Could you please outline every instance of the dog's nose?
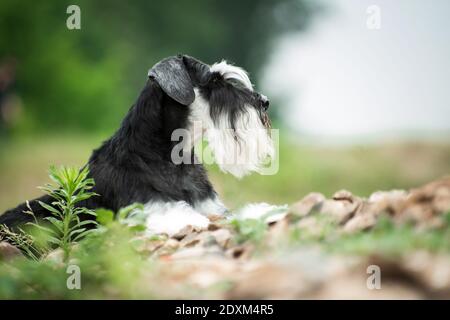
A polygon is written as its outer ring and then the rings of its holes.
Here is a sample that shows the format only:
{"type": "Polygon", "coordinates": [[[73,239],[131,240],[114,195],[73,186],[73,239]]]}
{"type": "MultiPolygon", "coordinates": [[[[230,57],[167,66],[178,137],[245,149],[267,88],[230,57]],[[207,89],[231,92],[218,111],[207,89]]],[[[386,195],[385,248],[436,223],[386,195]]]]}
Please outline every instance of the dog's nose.
{"type": "Polygon", "coordinates": [[[269,107],[269,103],[270,104],[269,100],[266,96],[262,95],[261,96],[261,103],[262,107],[266,112],[269,107]]]}

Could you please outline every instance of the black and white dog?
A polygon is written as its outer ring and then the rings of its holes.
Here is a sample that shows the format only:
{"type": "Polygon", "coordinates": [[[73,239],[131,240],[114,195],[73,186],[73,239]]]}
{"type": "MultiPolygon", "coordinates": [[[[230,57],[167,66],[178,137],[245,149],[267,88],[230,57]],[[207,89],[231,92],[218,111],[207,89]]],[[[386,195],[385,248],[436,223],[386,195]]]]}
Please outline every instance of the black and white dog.
{"type": "MultiPolygon", "coordinates": [[[[100,196],[91,198],[79,205],[93,209],[101,207],[116,211],[120,208],[136,202],[146,204],[145,208],[149,215],[148,225],[151,230],[158,232],[174,233],[185,223],[202,226],[208,222],[204,215],[225,213],[226,209],[214,190],[203,167],[192,153],[193,146],[204,136],[219,167],[225,172],[241,177],[253,171],[258,171],[266,158],[274,156],[274,149],[269,130],[270,123],[267,113],[269,102],[265,96],[254,91],[247,73],[242,69],[222,61],[211,66],[186,55],[179,55],[161,60],[149,70],[147,83],[135,103],[129,111],[117,132],[91,155],[89,162],[90,175],[95,181],[95,190],[100,196]],[[173,135],[178,130],[184,131],[188,135],[173,135]],[[180,144],[182,152],[189,151],[179,159],[180,144]],[[183,137],[182,143],[173,137],[183,137]]],[[[27,204],[22,204],[0,216],[0,223],[13,228],[32,219],[24,212],[27,204]]],[[[28,203],[38,218],[48,215],[47,211],[39,205],[37,200],[50,203],[50,197],[45,195],[28,203]]]]}

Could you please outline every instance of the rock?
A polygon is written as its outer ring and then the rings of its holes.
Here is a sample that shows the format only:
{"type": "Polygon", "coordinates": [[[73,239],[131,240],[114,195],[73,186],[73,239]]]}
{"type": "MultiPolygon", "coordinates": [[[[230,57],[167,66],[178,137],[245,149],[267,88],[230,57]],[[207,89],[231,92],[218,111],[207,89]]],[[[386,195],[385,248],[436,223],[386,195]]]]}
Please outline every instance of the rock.
{"type": "Polygon", "coordinates": [[[433,202],[437,199],[436,208],[437,209],[444,211],[450,210],[450,175],[427,184],[419,188],[413,189],[411,190],[409,200],[411,202],[417,203],[424,202],[433,202]]]}
{"type": "Polygon", "coordinates": [[[199,234],[197,233],[190,233],[184,238],[180,241],[180,248],[189,247],[195,246],[200,243],[201,239],[200,237],[199,239],[199,234]]]}
{"type": "Polygon", "coordinates": [[[450,299],[450,256],[439,254],[434,254],[424,251],[418,251],[407,255],[402,258],[402,264],[404,269],[415,277],[418,282],[425,286],[428,292],[432,292],[437,298],[450,299]]]}
{"type": "Polygon", "coordinates": [[[191,225],[187,225],[184,227],[171,237],[179,241],[181,240],[189,234],[193,232],[194,231],[194,227],[191,225]]]}
{"type": "Polygon", "coordinates": [[[281,265],[267,263],[259,265],[252,270],[244,272],[240,272],[233,281],[234,285],[230,291],[226,295],[226,299],[295,299],[304,296],[307,292],[313,288],[313,284],[309,278],[304,275],[301,271],[296,268],[288,268],[281,265]]]}
{"type": "Polygon", "coordinates": [[[356,215],[345,224],[344,227],[343,231],[346,233],[353,233],[361,231],[370,229],[370,228],[374,227],[377,222],[377,216],[371,213],[367,213],[356,215]]]}
{"type": "MultiPolygon", "coordinates": [[[[45,255],[44,260],[49,261],[51,261],[61,266],[65,264],[64,260],[64,256],[65,254],[63,249],[62,248],[58,248],[54,250],[49,252],[45,255]]],[[[80,244],[76,243],[71,246],[69,259],[67,263],[72,264],[77,264],[78,260],[77,259],[72,257],[74,253],[78,251],[79,249],[79,245],[80,244]]]]}
{"type": "Polygon", "coordinates": [[[348,201],[352,203],[356,200],[352,193],[346,190],[339,190],[341,191],[337,191],[332,197],[333,200],[340,201],[348,201]]]}
{"type": "Polygon", "coordinates": [[[403,223],[408,222],[412,222],[417,225],[422,224],[427,224],[428,221],[434,217],[434,211],[430,206],[422,204],[413,204],[409,205],[399,214],[394,217],[397,222],[403,223]]]}
{"type": "Polygon", "coordinates": [[[208,214],[207,217],[210,221],[210,222],[215,223],[224,219],[224,215],[218,214],[208,214]]]}
{"type": "Polygon", "coordinates": [[[306,298],[319,300],[328,299],[359,300],[396,299],[424,299],[425,297],[421,292],[416,290],[415,286],[394,281],[386,281],[382,280],[381,288],[380,290],[374,289],[372,290],[367,287],[366,283],[368,275],[364,272],[365,270],[361,268],[360,270],[350,269],[339,274],[336,274],[332,277],[322,286],[320,290],[306,298]]]}
{"type": "Polygon", "coordinates": [[[60,248],[59,248],[50,252],[45,256],[44,260],[51,261],[55,262],[59,264],[63,264],[64,260],[64,251],[60,248]]]}
{"type": "Polygon", "coordinates": [[[170,255],[176,251],[180,246],[180,242],[178,240],[171,238],[167,240],[163,246],[158,249],[155,253],[160,256],[163,256],[170,255]]]}
{"type": "Polygon", "coordinates": [[[290,208],[289,211],[292,215],[300,217],[302,217],[306,216],[312,212],[314,208],[315,208],[322,203],[326,199],[324,195],[320,193],[311,193],[307,195],[304,198],[298,202],[294,203],[290,208]]]}
{"type": "Polygon", "coordinates": [[[421,227],[425,228],[435,224],[437,220],[435,218],[442,215],[450,210],[450,177],[446,177],[427,184],[421,188],[412,189],[406,201],[403,209],[397,218],[400,221],[413,221],[421,227]]]}
{"type": "Polygon", "coordinates": [[[408,197],[408,193],[403,190],[394,190],[390,191],[379,191],[374,193],[369,197],[368,202],[371,206],[365,208],[371,210],[373,214],[378,215],[384,212],[391,216],[395,216],[401,213],[405,206],[408,197]]]}
{"type": "Polygon", "coordinates": [[[245,260],[249,258],[253,252],[254,250],[254,246],[250,244],[246,244],[244,245],[236,246],[231,248],[226,251],[226,256],[232,259],[240,259],[245,260]]]}
{"type": "Polygon", "coordinates": [[[192,233],[190,234],[185,238],[181,241],[181,247],[187,247],[202,246],[206,246],[210,245],[217,244],[217,242],[213,235],[211,231],[203,231],[205,232],[197,233],[192,233]]]}
{"type": "Polygon", "coordinates": [[[308,250],[296,250],[285,255],[278,255],[273,258],[265,258],[240,265],[240,270],[234,274],[230,280],[233,284],[226,295],[225,299],[297,299],[307,297],[317,290],[322,283],[326,280],[329,273],[330,266],[332,265],[331,261],[315,250],[306,249],[308,250]]]}
{"type": "Polygon", "coordinates": [[[268,235],[266,239],[266,242],[272,247],[276,250],[277,246],[282,243],[288,241],[287,237],[289,230],[289,219],[290,218],[286,217],[283,219],[278,221],[270,226],[268,231],[268,235]]]}
{"type": "Polygon", "coordinates": [[[0,243],[0,261],[9,261],[15,258],[19,257],[23,257],[23,255],[21,251],[16,247],[7,242],[3,241],[1,242],[0,243]]]}
{"type": "Polygon", "coordinates": [[[214,231],[222,228],[224,226],[219,225],[221,224],[215,223],[210,223],[207,230],[210,231],[214,231]]]}
{"type": "Polygon", "coordinates": [[[221,228],[213,231],[206,231],[198,233],[190,233],[179,243],[182,248],[188,247],[201,246],[207,247],[215,245],[218,245],[224,248],[227,248],[229,242],[232,237],[231,231],[225,228],[221,228]]]}
{"type": "Polygon", "coordinates": [[[211,234],[215,239],[218,244],[223,248],[227,248],[229,244],[232,237],[230,230],[223,228],[224,229],[219,229],[211,232],[211,234]]]}
{"type": "Polygon", "coordinates": [[[433,209],[437,212],[442,212],[444,213],[450,211],[450,186],[440,186],[435,192],[432,205],[433,205],[433,209]]]}
{"type": "Polygon", "coordinates": [[[308,217],[301,219],[296,225],[298,228],[306,230],[308,235],[315,237],[320,237],[323,233],[323,224],[319,222],[316,216],[308,216],[308,217]]]}
{"type": "Polygon", "coordinates": [[[150,277],[140,283],[146,284],[143,289],[152,288],[157,288],[155,292],[158,298],[167,299],[224,299],[223,293],[228,287],[230,283],[226,280],[239,271],[239,264],[232,260],[219,255],[207,255],[209,256],[190,257],[186,259],[170,259],[161,264],[151,271],[150,277]]]}
{"type": "Polygon", "coordinates": [[[367,230],[375,226],[378,220],[379,215],[383,212],[384,205],[379,207],[378,203],[371,203],[366,201],[362,201],[353,217],[348,220],[343,227],[343,231],[346,233],[352,233],[360,231],[367,230]]]}
{"type": "Polygon", "coordinates": [[[277,222],[282,220],[289,215],[287,211],[284,212],[282,212],[270,215],[270,216],[265,219],[265,222],[270,225],[273,224],[277,223],[277,222]]]}
{"type": "Polygon", "coordinates": [[[132,238],[130,242],[133,244],[133,247],[137,252],[142,253],[147,253],[151,254],[152,253],[164,245],[168,238],[166,235],[161,235],[148,237],[146,234],[141,234],[132,238]]]}
{"type": "Polygon", "coordinates": [[[319,212],[330,216],[339,224],[343,224],[349,220],[355,213],[357,209],[361,202],[355,200],[352,202],[347,199],[342,200],[325,200],[320,207],[319,212]]]}
{"type": "Polygon", "coordinates": [[[394,202],[402,202],[406,200],[408,193],[404,190],[392,190],[390,191],[379,191],[375,192],[369,197],[368,201],[372,203],[377,202],[381,202],[386,201],[391,203],[394,202]]]}
{"type": "Polygon", "coordinates": [[[395,190],[391,191],[379,191],[374,193],[366,200],[354,197],[344,193],[333,197],[342,199],[347,198],[347,202],[354,201],[353,203],[357,205],[353,214],[350,213],[352,207],[348,206],[347,211],[342,213],[344,225],[344,232],[351,233],[364,230],[368,230],[376,224],[380,215],[385,213],[399,221],[401,220],[402,213],[405,209],[408,197],[408,193],[403,190],[395,190]],[[346,222],[345,220],[345,212],[349,218],[346,222]]]}
{"type": "Polygon", "coordinates": [[[152,253],[160,248],[165,244],[166,240],[158,239],[156,240],[151,240],[144,243],[138,250],[140,252],[147,252],[152,253]]]}
{"type": "Polygon", "coordinates": [[[223,251],[219,246],[215,245],[216,246],[204,247],[199,246],[193,247],[180,249],[170,256],[171,261],[172,260],[187,259],[197,258],[206,256],[210,255],[217,256],[215,255],[221,256],[225,255],[223,251]]]}

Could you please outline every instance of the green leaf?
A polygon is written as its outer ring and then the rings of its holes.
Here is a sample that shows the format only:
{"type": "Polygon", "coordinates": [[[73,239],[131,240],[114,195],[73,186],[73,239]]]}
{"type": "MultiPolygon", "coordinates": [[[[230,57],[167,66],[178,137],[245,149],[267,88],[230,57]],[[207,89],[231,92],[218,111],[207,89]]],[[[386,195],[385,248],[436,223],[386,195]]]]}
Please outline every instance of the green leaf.
{"type": "Polygon", "coordinates": [[[130,230],[134,232],[142,232],[146,230],[147,229],[145,225],[139,224],[138,225],[134,225],[129,227],[130,230]]]}
{"type": "Polygon", "coordinates": [[[71,238],[75,235],[83,232],[87,229],[85,228],[78,228],[80,229],[76,229],[72,231],[69,233],[69,237],[71,238]]]}
{"type": "Polygon", "coordinates": [[[80,239],[85,237],[90,234],[97,232],[98,231],[94,229],[91,229],[87,230],[77,235],[73,240],[74,241],[78,241],[80,239]]]}
{"type": "Polygon", "coordinates": [[[96,221],[92,220],[86,220],[82,221],[78,223],[73,227],[72,226],[71,230],[77,228],[82,227],[80,226],[91,225],[98,225],[98,223],[96,221]]]}
{"type": "Polygon", "coordinates": [[[53,217],[45,217],[44,219],[48,221],[53,225],[62,233],[63,231],[63,223],[62,221],[57,219],[53,217]]]}
{"type": "Polygon", "coordinates": [[[77,216],[81,214],[91,215],[93,216],[97,216],[96,212],[93,210],[82,207],[78,207],[74,209],[73,213],[77,216]]]}
{"type": "Polygon", "coordinates": [[[53,214],[59,216],[61,214],[58,210],[51,206],[41,201],[38,201],[39,204],[44,208],[53,214]]]}
{"type": "Polygon", "coordinates": [[[76,195],[72,197],[72,201],[75,203],[78,202],[91,198],[92,196],[96,196],[97,194],[90,192],[84,192],[86,193],[81,193],[76,195]]]}
{"type": "Polygon", "coordinates": [[[97,217],[96,219],[101,225],[105,225],[105,226],[113,222],[114,220],[114,214],[111,210],[103,209],[97,209],[96,212],[97,217]]]}
{"type": "Polygon", "coordinates": [[[30,225],[42,231],[43,231],[48,234],[55,234],[57,233],[53,230],[47,227],[45,227],[35,223],[29,223],[29,225],[30,225]]]}
{"type": "Polygon", "coordinates": [[[57,238],[53,237],[48,237],[47,240],[47,242],[58,246],[60,247],[61,245],[61,240],[57,238]]]}

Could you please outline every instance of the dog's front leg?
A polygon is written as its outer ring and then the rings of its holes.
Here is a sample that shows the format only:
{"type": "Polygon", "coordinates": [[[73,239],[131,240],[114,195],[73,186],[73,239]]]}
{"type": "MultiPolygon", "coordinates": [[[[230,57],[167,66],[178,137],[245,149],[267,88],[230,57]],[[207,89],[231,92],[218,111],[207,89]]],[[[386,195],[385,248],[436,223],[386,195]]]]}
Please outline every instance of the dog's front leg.
{"type": "Polygon", "coordinates": [[[206,216],[211,215],[216,215],[225,213],[226,209],[220,200],[216,197],[210,199],[198,202],[199,206],[192,206],[184,201],[160,202],[161,201],[147,203],[144,207],[144,211],[147,216],[146,224],[148,233],[153,234],[159,234],[164,233],[173,236],[184,228],[189,225],[199,229],[203,229],[207,228],[210,222],[206,216]]]}

